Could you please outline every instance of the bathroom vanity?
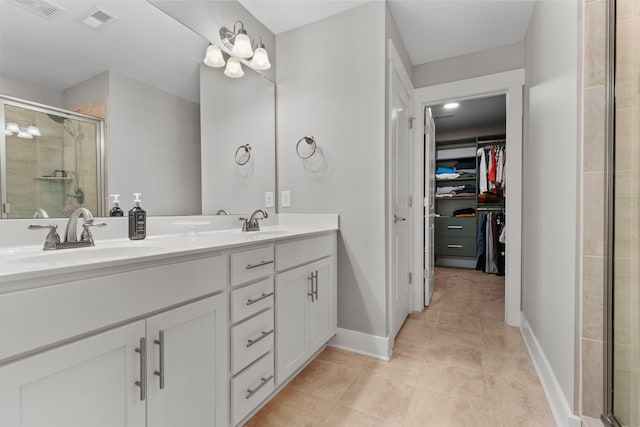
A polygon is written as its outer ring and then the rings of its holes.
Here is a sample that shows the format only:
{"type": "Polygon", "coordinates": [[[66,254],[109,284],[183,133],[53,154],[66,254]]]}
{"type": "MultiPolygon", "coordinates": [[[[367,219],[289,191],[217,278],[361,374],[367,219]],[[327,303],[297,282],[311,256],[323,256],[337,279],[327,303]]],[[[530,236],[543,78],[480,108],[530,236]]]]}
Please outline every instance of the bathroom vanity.
{"type": "Polygon", "coordinates": [[[206,231],[193,235],[164,235],[137,242],[122,240],[97,241],[94,248],[42,251],[32,246],[0,249],[0,423],[3,427],[50,426],[224,426],[241,424],[266,402],[321,350],[336,332],[336,247],[337,215],[334,222],[308,226],[273,226],[254,233],[235,230],[206,231]]]}

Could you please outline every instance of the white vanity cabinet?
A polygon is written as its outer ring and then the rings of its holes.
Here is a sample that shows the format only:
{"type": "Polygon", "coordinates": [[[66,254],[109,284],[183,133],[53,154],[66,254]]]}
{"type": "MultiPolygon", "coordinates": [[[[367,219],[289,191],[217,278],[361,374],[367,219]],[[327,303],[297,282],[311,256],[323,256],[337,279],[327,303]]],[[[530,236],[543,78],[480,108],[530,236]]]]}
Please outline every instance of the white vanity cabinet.
{"type": "Polygon", "coordinates": [[[333,234],[325,236],[280,244],[276,246],[276,262],[277,270],[290,268],[276,274],[276,362],[277,384],[282,384],[304,364],[335,335],[337,326],[336,281],[336,238],[333,234]]]}

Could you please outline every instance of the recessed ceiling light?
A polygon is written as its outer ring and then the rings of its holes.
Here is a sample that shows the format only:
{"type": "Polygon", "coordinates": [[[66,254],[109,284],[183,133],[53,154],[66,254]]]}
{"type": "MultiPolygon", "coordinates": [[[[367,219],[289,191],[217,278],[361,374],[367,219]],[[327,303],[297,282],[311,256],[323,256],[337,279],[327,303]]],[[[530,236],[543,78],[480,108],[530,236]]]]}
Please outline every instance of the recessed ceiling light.
{"type": "Polygon", "coordinates": [[[444,105],[444,109],[451,110],[449,109],[454,109],[459,107],[459,103],[453,102],[452,102],[444,105]]]}

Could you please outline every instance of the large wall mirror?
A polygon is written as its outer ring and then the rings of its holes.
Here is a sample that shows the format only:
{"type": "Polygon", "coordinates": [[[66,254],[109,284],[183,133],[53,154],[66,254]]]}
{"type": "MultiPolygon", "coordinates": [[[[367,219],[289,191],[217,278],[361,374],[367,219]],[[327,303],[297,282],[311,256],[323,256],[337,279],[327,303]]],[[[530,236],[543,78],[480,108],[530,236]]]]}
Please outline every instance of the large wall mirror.
{"type": "MultiPolygon", "coordinates": [[[[273,83],[245,68],[245,79],[221,79],[207,88],[206,97],[229,107],[223,117],[211,112],[201,114],[200,66],[209,41],[145,0],[56,0],[51,7],[42,7],[45,3],[14,0],[0,0],[0,94],[17,105],[1,105],[5,133],[0,154],[0,176],[3,199],[11,211],[2,218],[62,217],[75,207],[84,206],[102,216],[109,210],[109,193],[120,193],[123,208],[130,208],[133,192],[142,192],[142,205],[150,215],[215,214],[220,208],[232,213],[248,213],[249,208],[264,208],[264,191],[275,191],[275,104],[273,83]],[[260,139],[240,131],[232,142],[220,129],[246,112],[246,107],[234,112],[236,90],[227,85],[254,87],[256,80],[267,86],[260,94],[264,111],[253,110],[251,114],[263,119],[266,129],[259,129],[260,139]],[[253,169],[236,175],[234,153],[229,154],[230,145],[252,144],[253,169]],[[42,123],[48,134],[28,140],[7,133],[9,122],[28,128],[30,120],[42,123]],[[229,168],[231,175],[217,176],[208,173],[229,168]],[[99,140],[103,126],[104,133],[104,157],[99,140]],[[16,107],[29,118],[18,117],[16,107]]],[[[238,2],[218,2],[217,8],[238,8],[238,2]]],[[[193,2],[180,2],[187,8],[193,2]]],[[[205,69],[210,73],[223,71],[205,69]]]]}

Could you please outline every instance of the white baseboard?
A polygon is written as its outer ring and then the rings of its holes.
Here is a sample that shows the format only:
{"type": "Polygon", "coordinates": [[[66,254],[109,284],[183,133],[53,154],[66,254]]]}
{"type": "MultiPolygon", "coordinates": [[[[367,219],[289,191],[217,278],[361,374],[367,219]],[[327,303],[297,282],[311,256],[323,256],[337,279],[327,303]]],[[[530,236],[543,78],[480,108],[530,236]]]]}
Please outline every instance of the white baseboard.
{"type": "Polygon", "coordinates": [[[559,427],[581,427],[581,419],[574,414],[546,357],[526,318],[525,314],[521,312],[521,322],[520,329],[529,353],[539,377],[547,399],[556,422],[559,427]]]}
{"type": "Polygon", "coordinates": [[[329,346],[341,349],[355,353],[387,361],[389,361],[391,356],[391,350],[388,338],[371,335],[347,329],[338,328],[335,337],[329,342],[329,346]]]}

